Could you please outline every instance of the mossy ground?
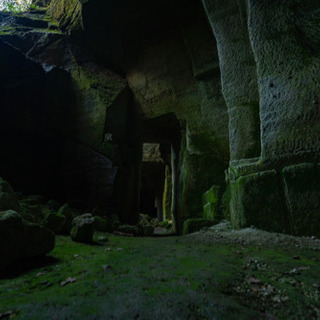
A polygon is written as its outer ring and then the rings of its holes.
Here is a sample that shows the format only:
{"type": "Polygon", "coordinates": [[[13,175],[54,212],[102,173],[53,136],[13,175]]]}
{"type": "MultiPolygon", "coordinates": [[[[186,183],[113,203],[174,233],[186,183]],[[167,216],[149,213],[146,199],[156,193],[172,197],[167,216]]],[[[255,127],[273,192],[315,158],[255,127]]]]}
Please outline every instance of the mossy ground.
{"type": "Polygon", "coordinates": [[[41,259],[36,263],[21,265],[12,271],[13,276],[0,279],[0,314],[12,310],[14,319],[203,319],[275,319],[270,316],[280,319],[315,319],[320,316],[319,251],[308,249],[268,248],[239,244],[207,243],[203,241],[195,241],[193,237],[145,238],[133,238],[109,236],[109,242],[92,245],[87,245],[71,242],[69,237],[58,236],[56,240],[56,247],[46,259],[41,259]],[[60,286],[69,277],[76,278],[75,282],[60,286]]]}

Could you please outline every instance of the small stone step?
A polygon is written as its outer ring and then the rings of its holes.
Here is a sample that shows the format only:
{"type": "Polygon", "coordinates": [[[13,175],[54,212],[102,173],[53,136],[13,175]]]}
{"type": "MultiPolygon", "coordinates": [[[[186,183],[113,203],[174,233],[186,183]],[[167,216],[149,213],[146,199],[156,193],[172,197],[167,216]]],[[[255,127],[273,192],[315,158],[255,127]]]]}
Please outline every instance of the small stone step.
{"type": "Polygon", "coordinates": [[[16,16],[15,19],[16,24],[22,25],[27,27],[36,28],[40,28],[44,29],[48,28],[48,22],[43,20],[38,20],[30,18],[23,16],[16,16]]]}

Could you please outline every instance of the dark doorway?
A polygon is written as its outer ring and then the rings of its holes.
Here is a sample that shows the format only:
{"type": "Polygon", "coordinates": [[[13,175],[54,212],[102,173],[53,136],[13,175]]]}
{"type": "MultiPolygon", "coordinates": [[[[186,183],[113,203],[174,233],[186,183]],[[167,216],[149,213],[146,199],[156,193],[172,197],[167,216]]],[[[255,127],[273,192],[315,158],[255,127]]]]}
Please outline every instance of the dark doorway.
{"type": "Polygon", "coordinates": [[[143,143],[142,154],[141,179],[140,190],[140,213],[147,215],[152,218],[156,218],[160,221],[167,220],[171,220],[176,227],[178,225],[179,213],[179,209],[176,204],[179,202],[175,200],[179,197],[177,186],[179,179],[176,168],[178,164],[177,158],[171,155],[179,155],[181,139],[180,124],[178,120],[174,114],[167,114],[156,118],[144,120],[142,124],[142,139],[143,143]]]}

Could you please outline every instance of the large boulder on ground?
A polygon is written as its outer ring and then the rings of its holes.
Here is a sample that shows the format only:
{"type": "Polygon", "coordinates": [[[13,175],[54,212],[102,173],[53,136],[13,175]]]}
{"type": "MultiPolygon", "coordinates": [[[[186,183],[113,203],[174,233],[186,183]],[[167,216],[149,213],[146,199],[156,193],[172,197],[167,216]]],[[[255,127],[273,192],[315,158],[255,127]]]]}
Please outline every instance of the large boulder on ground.
{"type": "Polygon", "coordinates": [[[29,222],[43,225],[43,222],[46,216],[51,212],[45,205],[39,204],[29,204],[27,200],[26,202],[25,199],[19,201],[20,208],[19,210],[19,214],[21,214],[24,220],[28,221],[29,222]]]}
{"type": "Polygon", "coordinates": [[[27,243],[25,254],[26,257],[35,257],[44,254],[53,250],[55,243],[55,236],[53,232],[46,228],[37,224],[26,224],[25,227],[27,243]]]}
{"type": "Polygon", "coordinates": [[[25,230],[22,218],[18,213],[12,210],[0,212],[0,270],[11,264],[18,259],[23,256],[25,251],[26,245],[25,241],[26,239],[25,230]]]}
{"type": "Polygon", "coordinates": [[[86,243],[90,243],[93,241],[94,225],[94,219],[92,215],[88,213],[79,216],[74,219],[72,223],[72,228],[70,234],[73,241],[77,242],[86,243]]]}
{"type": "Polygon", "coordinates": [[[20,214],[12,210],[9,210],[0,212],[0,270],[1,270],[7,267],[11,264],[23,258],[30,258],[47,253],[54,248],[54,234],[44,227],[34,224],[30,224],[24,220],[20,214]]]}
{"type": "Polygon", "coordinates": [[[13,210],[18,210],[19,207],[18,198],[11,186],[8,182],[1,178],[0,179],[0,211],[12,209],[13,210]]]}

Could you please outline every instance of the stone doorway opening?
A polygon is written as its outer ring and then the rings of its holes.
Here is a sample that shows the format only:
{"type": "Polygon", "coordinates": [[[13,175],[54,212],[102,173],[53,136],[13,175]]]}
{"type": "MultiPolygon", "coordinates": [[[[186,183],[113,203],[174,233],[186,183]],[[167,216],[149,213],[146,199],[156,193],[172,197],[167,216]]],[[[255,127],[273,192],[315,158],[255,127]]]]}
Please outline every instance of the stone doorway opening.
{"type": "Polygon", "coordinates": [[[172,224],[175,232],[179,233],[179,219],[180,215],[179,210],[179,158],[181,139],[180,123],[176,116],[170,113],[151,119],[144,119],[142,122],[142,157],[140,187],[140,214],[146,215],[151,218],[159,220],[161,222],[172,224]]]}
{"type": "Polygon", "coordinates": [[[155,143],[143,143],[143,151],[141,173],[140,205],[140,213],[151,217],[152,218],[156,218],[161,222],[165,220],[172,220],[172,181],[171,158],[171,145],[167,143],[163,144],[155,143]]]}

